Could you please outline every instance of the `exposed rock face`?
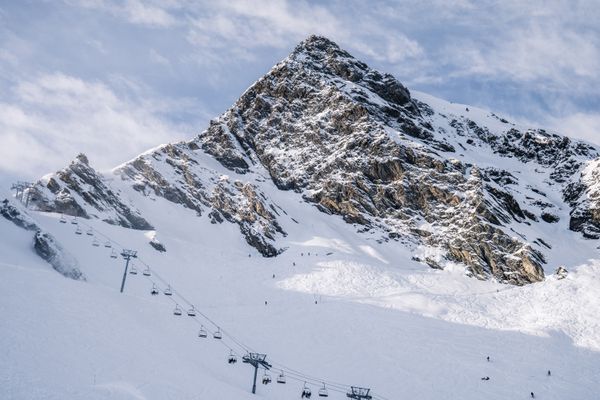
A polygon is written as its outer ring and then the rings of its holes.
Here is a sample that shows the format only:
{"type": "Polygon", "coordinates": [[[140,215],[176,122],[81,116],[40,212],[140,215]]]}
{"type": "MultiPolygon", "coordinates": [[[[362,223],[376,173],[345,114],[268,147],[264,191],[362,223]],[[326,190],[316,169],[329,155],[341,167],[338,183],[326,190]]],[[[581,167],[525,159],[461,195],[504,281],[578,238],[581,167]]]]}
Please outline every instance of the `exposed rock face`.
{"type": "Polygon", "coordinates": [[[36,252],[40,257],[48,262],[56,271],[69,278],[77,280],[86,280],[79,269],[76,260],[65,252],[63,248],[56,240],[53,236],[48,233],[40,231],[36,231],[34,238],[34,248],[36,252]]]}
{"type": "Polygon", "coordinates": [[[86,218],[92,216],[100,218],[109,223],[135,229],[149,230],[154,228],[140,215],[138,210],[126,204],[119,194],[113,191],[104,181],[103,177],[99,174],[89,165],[86,155],[80,154],[68,167],[37,182],[36,187],[37,194],[32,202],[33,206],[42,211],[54,212],[86,218]]]}
{"type": "MultiPolygon", "coordinates": [[[[455,147],[435,131],[431,117],[435,113],[430,107],[411,98],[409,91],[391,76],[372,70],[326,39],[313,36],[297,47],[291,55],[244,93],[234,106],[215,122],[198,139],[199,145],[229,168],[242,172],[257,163],[266,167],[278,189],[301,191],[305,200],[316,203],[322,211],[343,216],[347,222],[378,230],[406,242],[426,243],[447,248],[447,259],[465,262],[478,277],[484,278],[490,274],[505,282],[520,284],[543,279],[543,255],[526,243],[512,238],[503,231],[502,225],[517,221],[522,222],[530,217],[498,180],[510,181],[510,174],[505,171],[482,172],[474,168],[470,169],[459,161],[441,157],[438,152],[455,153],[455,147]],[[425,230],[420,227],[424,222],[433,226],[425,230]]],[[[456,121],[457,130],[474,129],[471,123],[456,121]]],[[[480,128],[473,136],[488,139],[492,135],[480,128]]],[[[516,148],[501,149],[507,153],[518,153],[516,148]]]]}
{"type": "Polygon", "coordinates": [[[50,264],[56,271],[69,278],[77,280],[86,280],[79,268],[77,261],[65,251],[53,236],[46,232],[42,231],[28,215],[21,212],[6,199],[0,204],[0,214],[5,218],[21,228],[34,232],[33,247],[35,251],[39,256],[50,264]]]}
{"type": "Polygon", "coordinates": [[[580,232],[587,238],[596,239],[600,239],[600,160],[597,159],[587,163],[580,173],[579,179],[574,180],[564,189],[564,199],[571,205],[572,209],[570,216],[570,229],[580,232]]]}
{"type": "MultiPolygon", "coordinates": [[[[199,216],[207,212],[213,223],[221,223],[225,220],[238,225],[247,242],[254,247],[264,256],[270,257],[279,254],[281,250],[276,247],[275,240],[278,235],[285,235],[276,218],[277,211],[273,203],[269,203],[266,196],[250,183],[232,179],[203,166],[201,160],[203,153],[193,142],[163,146],[149,154],[143,155],[115,171],[123,179],[132,183],[134,189],[147,195],[154,195],[196,211],[199,216]]],[[[225,163],[233,168],[232,164],[225,163]]]]}

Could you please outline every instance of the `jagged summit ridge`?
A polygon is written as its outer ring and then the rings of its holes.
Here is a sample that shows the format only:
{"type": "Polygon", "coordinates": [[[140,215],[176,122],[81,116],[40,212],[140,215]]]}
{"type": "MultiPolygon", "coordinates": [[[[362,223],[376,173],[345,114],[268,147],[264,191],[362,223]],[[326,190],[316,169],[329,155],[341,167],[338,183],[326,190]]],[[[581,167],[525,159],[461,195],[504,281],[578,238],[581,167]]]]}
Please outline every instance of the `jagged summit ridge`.
{"type": "MultiPolygon", "coordinates": [[[[546,132],[518,127],[495,115],[426,98],[417,99],[394,76],[375,71],[326,38],[311,35],[253,85],[223,115],[210,122],[208,129],[189,142],[163,146],[139,157],[114,171],[122,181],[144,196],[158,196],[211,217],[215,223],[226,221],[237,223],[247,242],[269,257],[283,251],[276,242],[286,234],[277,221],[286,212],[270,199],[269,190],[290,191],[323,212],[323,219],[335,214],[356,227],[357,235],[374,235],[380,241],[391,241],[414,250],[414,258],[438,269],[450,261],[466,264],[471,274],[481,279],[492,277],[504,283],[523,284],[544,279],[545,254],[552,249],[552,237],[544,233],[544,224],[564,224],[593,238],[599,230],[593,201],[585,200],[586,193],[596,190],[588,179],[580,179],[581,170],[599,154],[594,147],[546,132]],[[232,173],[232,179],[221,179],[219,173],[205,166],[212,157],[232,173]],[[261,188],[249,181],[266,171],[274,186],[261,188]]],[[[78,195],[74,201],[82,209],[99,202],[86,197],[86,187],[69,185],[73,172],[77,177],[84,168],[72,168],[54,179],[78,195]]],[[[77,206],[59,208],[57,201],[63,195],[50,180],[40,183],[51,191],[41,209],[75,212],[77,206]]],[[[109,198],[109,190],[97,185],[99,196],[109,198]]],[[[85,173],[94,181],[103,182],[103,177],[85,173]]],[[[122,213],[115,202],[107,207],[122,213]]]]}

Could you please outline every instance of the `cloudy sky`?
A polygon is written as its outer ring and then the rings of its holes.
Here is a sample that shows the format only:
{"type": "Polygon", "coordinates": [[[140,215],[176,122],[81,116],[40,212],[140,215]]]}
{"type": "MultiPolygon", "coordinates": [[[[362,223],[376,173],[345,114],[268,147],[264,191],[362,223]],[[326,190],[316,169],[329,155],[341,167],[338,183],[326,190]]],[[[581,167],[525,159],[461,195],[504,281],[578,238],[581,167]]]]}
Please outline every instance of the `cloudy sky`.
{"type": "Polygon", "coordinates": [[[97,0],[33,1],[23,0],[0,2],[0,186],[18,178],[31,179],[64,166],[79,152],[87,153],[94,168],[108,169],[157,144],[189,138],[203,130],[209,120],[224,111],[243,91],[293,49],[296,44],[310,34],[323,34],[373,67],[391,73],[411,89],[423,91],[453,101],[480,106],[534,125],[556,130],[600,144],[600,0],[545,1],[421,0],[389,1],[307,1],[97,0]]]}

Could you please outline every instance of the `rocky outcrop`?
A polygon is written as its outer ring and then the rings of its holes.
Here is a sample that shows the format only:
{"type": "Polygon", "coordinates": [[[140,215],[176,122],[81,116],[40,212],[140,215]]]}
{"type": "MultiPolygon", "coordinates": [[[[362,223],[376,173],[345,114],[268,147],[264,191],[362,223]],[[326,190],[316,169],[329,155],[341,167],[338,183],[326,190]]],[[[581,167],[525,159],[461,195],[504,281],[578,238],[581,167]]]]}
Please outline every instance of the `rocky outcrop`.
{"type": "Polygon", "coordinates": [[[126,203],[117,192],[113,191],[104,181],[103,177],[90,166],[87,157],[81,153],[68,167],[56,173],[45,177],[36,183],[35,187],[37,194],[31,205],[41,211],[54,212],[85,218],[97,217],[111,224],[120,225],[128,228],[146,230],[153,229],[152,225],[142,217],[139,211],[126,203]]]}
{"type": "MultiPolygon", "coordinates": [[[[148,154],[143,155],[115,170],[121,178],[132,185],[134,189],[147,196],[157,196],[195,211],[199,217],[207,213],[212,223],[222,223],[226,221],[237,224],[246,241],[264,256],[269,257],[279,254],[281,250],[276,245],[277,236],[285,235],[276,218],[276,206],[268,201],[268,197],[253,184],[230,178],[204,166],[201,157],[206,157],[195,142],[165,145],[148,154]]],[[[232,164],[224,162],[232,168],[237,168],[232,164]]]]}
{"type": "Polygon", "coordinates": [[[85,280],[74,257],[67,253],[57,240],[50,234],[41,230],[29,215],[20,211],[17,207],[11,205],[9,201],[5,198],[0,205],[0,215],[13,223],[17,226],[26,230],[34,232],[33,241],[33,248],[37,255],[47,262],[58,272],[66,277],[77,280],[85,280]]]}

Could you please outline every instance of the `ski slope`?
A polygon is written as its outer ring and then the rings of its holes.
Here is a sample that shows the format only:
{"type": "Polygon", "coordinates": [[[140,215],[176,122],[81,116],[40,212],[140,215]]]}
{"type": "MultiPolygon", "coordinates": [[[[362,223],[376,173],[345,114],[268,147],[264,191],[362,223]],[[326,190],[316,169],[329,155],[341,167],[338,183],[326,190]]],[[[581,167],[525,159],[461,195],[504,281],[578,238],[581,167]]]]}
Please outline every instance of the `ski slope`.
{"type": "Polygon", "coordinates": [[[128,275],[124,294],[118,293],[125,262],[109,257],[111,249],[92,246],[92,236],[74,234],[75,225],[59,223],[60,215],[29,212],[41,228],[53,234],[80,264],[86,282],[63,278],[31,251],[31,234],[0,218],[0,289],[4,296],[0,304],[0,399],[273,399],[298,398],[305,380],[315,396],[325,380],[331,398],[347,398],[341,389],[347,385],[370,387],[377,399],[526,399],[533,390],[538,399],[596,399],[600,390],[600,298],[600,263],[590,259],[589,246],[574,233],[565,233],[563,254],[559,250],[549,264],[571,258],[568,277],[562,281],[550,276],[543,282],[521,288],[468,278],[458,264],[439,272],[412,261],[407,249],[356,234],[355,228],[334,216],[326,216],[288,192],[272,191],[269,195],[289,213],[280,221],[288,235],[281,244],[288,249],[276,258],[264,258],[245,243],[235,224],[211,224],[207,216],[197,217],[194,212],[159,198],[151,200],[132,191],[129,195],[144,214],[152,214],[156,232],[133,231],[94,220],[79,221],[84,231],[90,226],[101,243],[109,239],[115,249],[137,249],[140,258],[134,262],[139,274],[128,275]],[[252,368],[240,362],[246,349],[268,354],[273,382],[282,369],[288,384],[258,385],[256,397],[251,394],[252,368]],[[153,282],[163,290],[167,281],[176,292],[173,297],[149,295],[153,282]],[[211,320],[187,317],[188,301],[211,320]],[[168,250],[159,254],[147,242],[155,236],[168,250]],[[241,358],[232,366],[226,362],[231,348],[241,358]],[[221,341],[209,337],[219,327],[226,335],[221,341]],[[201,323],[210,332],[207,339],[197,337],[201,323]],[[184,309],[184,316],[173,316],[174,301],[184,309]],[[147,264],[153,276],[141,275],[147,264]]]}

